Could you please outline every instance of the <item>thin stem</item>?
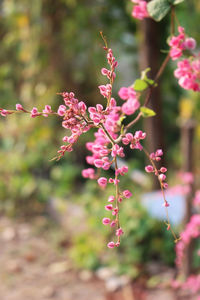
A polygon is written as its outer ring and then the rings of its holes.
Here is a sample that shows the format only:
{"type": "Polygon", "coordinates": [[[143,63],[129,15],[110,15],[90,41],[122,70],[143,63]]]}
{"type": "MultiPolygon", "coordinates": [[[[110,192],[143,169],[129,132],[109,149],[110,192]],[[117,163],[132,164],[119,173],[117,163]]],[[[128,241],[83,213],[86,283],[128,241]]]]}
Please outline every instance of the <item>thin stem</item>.
{"type": "MultiPolygon", "coordinates": [[[[116,190],[115,194],[116,200],[117,216],[116,215],[117,229],[121,228],[120,227],[119,218],[119,205],[118,201],[119,195],[118,177],[116,170],[118,169],[117,158],[117,157],[114,158],[115,170],[115,176],[116,186],[116,190]]],[[[118,243],[120,243],[120,236],[118,236],[118,243]]]]}
{"type": "Polygon", "coordinates": [[[114,139],[113,139],[105,127],[103,123],[100,124],[100,125],[109,139],[110,139],[110,141],[114,146],[115,142],[114,139]]]}
{"type": "MultiPolygon", "coordinates": [[[[154,79],[154,83],[155,82],[153,86],[149,86],[147,94],[145,99],[143,107],[144,106],[145,108],[148,104],[153,90],[157,85],[156,85],[164,71],[170,59],[170,55],[168,52],[168,54],[161,65],[154,79]]],[[[175,31],[174,21],[176,16],[175,13],[174,8],[172,5],[171,18],[171,34],[173,35],[175,31]]],[[[129,124],[125,126],[124,131],[126,132],[128,128],[132,127],[136,122],[138,122],[142,115],[141,112],[140,112],[134,120],[129,123],[129,124]]],[[[120,136],[117,140],[117,141],[119,140],[120,141],[121,140],[120,136]]]]}
{"type": "Polygon", "coordinates": [[[161,190],[165,206],[166,215],[167,221],[167,225],[169,226],[169,230],[170,230],[174,238],[174,242],[176,243],[176,242],[181,239],[177,237],[175,233],[171,227],[167,205],[168,202],[167,202],[164,190],[162,181],[159,177],[159,172],[154,162],[150,157],[150,155],[146,149],[144,147],[143,150],[146,155],[150,161],[153,166],[160,185],[161,190]]]}
{"type": "Polygon", "coordinates": [[[172,4],[171,13],[171,25],[170,23],[171,27],[171,35],[173,35],[175,31],[175,9],[173,5],[172,4]]]}

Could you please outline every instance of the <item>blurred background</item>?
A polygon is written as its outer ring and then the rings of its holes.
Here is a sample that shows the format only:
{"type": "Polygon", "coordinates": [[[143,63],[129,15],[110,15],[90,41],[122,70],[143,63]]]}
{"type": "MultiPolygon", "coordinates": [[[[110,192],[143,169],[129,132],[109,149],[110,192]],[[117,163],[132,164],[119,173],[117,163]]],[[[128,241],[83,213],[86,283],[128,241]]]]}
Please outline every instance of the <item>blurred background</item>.
{"type": "MultiPolygon", "coordinates": [[[[93,138],[93,133],[88,133],[81,138],[74,151],[58,162],[51,161],[60,145],[65,132],[55,117],[33,119],[23,114],[0,119],[0,256],[1,268],[0,299],[4,300],[35,299],[76,300],[83,299],[125,299],[129,300],[152,299],[153,293],[158,297],[154,288],[160,284],[166,289],[165,293],[170,293],[165,285],[167,278],[175,276],[174,263],[175,256],[173,237],[166,231],[163,219],[161,198],[155,203],[158,208],[154,213],[148,203],[152,190],[157,188],[153,178],[144,174],[145,158],[141,152],[127,152],[130,174],[123,180],[123,184],[133,192],[133,198],[122,204],[121,219],[125,232],[120,248],[111,252],[105,246],[111,232],[102,226],[101,220],[104,215],[104,204],[111,190],[100,191],[95,182],[87,181],[81,177],[81,170],[87,166],[84,158],[87,153],[85,142],[93,138]],[[116,292],[120,286],[125,286],[120,297],[116,292]]],[[[64,91],[73,91],[79,100],[85,101],[88,106],[105,102],[99,93],[98,86],[104,82],[100,70],[106,65],[106,61],[99,32],[103,32],[119,63],[114,91],[116,99],[119,87],[131,85],[140,75],[141,70],[151,65],[151,76],[154,76],[165,56],[168,48],[166,42],[169,35],[169,18],[157,24],[149,21],[138,22],[131,17],[132,3],[126,0],[33,0],[0,0],[0,107],[11,109],[18,103],[31,110],[34,105],[40,110],[48,103],[55,110],[63,101],[57,93],[64,91]]],[[[146,146],[150,151],[162,147],[165,153],[163,164],[168,168],[168,181],[171,187],[183,183],[179,172],[194,172],[197,187],[200,181],[200,100],[198,94],[186,92],[179,87],[173,75],[176,63],[170,63],[164,73],[159,87],[153,94],[150,105],[157,113],[156,117],[141,122],[135,127],[147,131],[149,137],[146,142],[146,146]]],[[[200,46],[200,4],[198,0],[191,0],[177,6],[177,17],[187,33],[192,35],[200,46]]],[[[184,198],[181,198],[178,209],[175,205],[169,212],[172,216],[176,231],[180,232],[184,215],[184,198]],[[181,210],[181,217],[177,216],[181,210]]],[[[200,259],[194,257],[193,267],[197,268],[200,259]]],[[[175,299],[172,294],[166,294],[167,299],[175,299]]]]}

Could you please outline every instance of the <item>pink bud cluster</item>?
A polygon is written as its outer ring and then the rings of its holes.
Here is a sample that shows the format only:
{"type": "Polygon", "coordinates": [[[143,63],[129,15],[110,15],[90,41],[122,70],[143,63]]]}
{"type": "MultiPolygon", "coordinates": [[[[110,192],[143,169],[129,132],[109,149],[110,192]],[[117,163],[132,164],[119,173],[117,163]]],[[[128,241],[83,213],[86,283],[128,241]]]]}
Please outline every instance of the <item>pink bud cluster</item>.
{"type": "Polygon", "coordinates": [[[103,95],[103,97],[108,99],[110,102],[110,100],[112,93],[112,85],[116,76],[115,71],[115,70],[118,65],[118,63],[115,58],[113,54],[112,49],[109,49],[106,47],[103,48],[107,51],[107,61],[110,68],[110,70],[106,69],[107,68],[102,68],[101,71],[102,75],[106,76],[109,79],[110,83],[105,85],[100,85],[99,88],[101,95],[103,95]]]}
{"type": "Polygon", "coordinates": [[[59,151],[58,152],[58,159],[59,159],[63,156],[66,151],[70,153],[73,149],[72,147],[74,143],[76,143],[81,134],[85,133],[86,132],[90,129],[90,125],[89,125],[86,113],[87,107],[85,103],[76,99],[74,93],[70,92],[71,93],[63,92],[65,93],[61,93],[61,94],[63,98],[64,105],[60,105],[57,111],[57,113],[61,118],[62,116],[62,127],[70,131],[70,135],[67,135],[63,137],[63,142],[67,142],[67,145],[63,145],[61,146],[59,151]]]}
{"type": "MultiPolygon", "coordinates": [[[[157,177],[159,181],[162,190],[164,187],[165,189],[168,188],[168,184],[165,182],[166,178],[166,176],[167,175],[163,174],[167,172],[167,168],[163,167],[162,167],[158,170],[156,167],[155,163],[161,160],[161,155],[162,157],[163,153],[162,149],[159,149],[149,155],[150,162],[151,160],[151,165],[147,165],[145,168],[145,171],[148,173],[154,173],[157,177]]],[[[164,196],[164,201],[163,206],[165,207],[169,207],[169,204],[165,198],[164,196]]],[[[168,225],[168,231],[170,228],[169,223],[168,225]]]]}
{"type": "Polygon", "coordinates": [[[131,0],[132,2],[136,4],[137,5],[134,5],[132,13],[132,16],[137,19],[142,20],[145,18],[149,17],[149,15],[147,9],[147,2],[143,0],[131,0]]]}
{"type": "Polygon", "coordinates": [[[178,29],[179,33],[177,36],[173,36],[169,42],[170,48],[171,46],[170,52],[170,56],[172,60],[176,60],[180,58],[185,54],[186,56],[187,52],[189,52],[188,57],[181,60],[177,62],[177,68],[174,73],[174,76],[178,79],[179,85],[183,88],[187,90],[200,91],[200,54],[196,55],[191,52],[196,48],[196,42],[193,38],[189,37],[186,37],[185,31],[183,27],[179,26],[178,29]]]}
{"type": "Polygon", "coordinates": [[[141,131],[141,130],[137,131],[136,131],[134,135],[130,133],[127,133],[122,139],[122,143],[125,145],[129,145],[130,143],[130,148],[133,149],[137,149],[142,150],[143,148],[140,142],[140,140],[141,140],[145,139],[146,135],[146,133],[141,131]]]}

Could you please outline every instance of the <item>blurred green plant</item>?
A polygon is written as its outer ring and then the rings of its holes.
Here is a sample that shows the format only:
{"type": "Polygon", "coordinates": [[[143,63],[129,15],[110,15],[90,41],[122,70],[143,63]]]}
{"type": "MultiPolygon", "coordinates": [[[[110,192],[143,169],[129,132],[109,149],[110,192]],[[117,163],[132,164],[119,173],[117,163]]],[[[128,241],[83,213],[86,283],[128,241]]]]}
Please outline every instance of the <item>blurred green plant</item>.
{"type": "MultiPolygon", "coordinates": [[[[134,199],[130,200],[124,200],[120,221],[121,225],[126,224],[126,231],[123,238],[123,242],[120,248],[115,252],[108,251],[104,246],[107,240],[109,240],[110,230],[106,225],[102,231],[102,219],[105,215],[105,211],[101,201],[112,194],[112,190],[108,188],[104,191],[100,191],[95,182],[88,182],[80,195],[74,197],[74,201],[86,208],[85,219],[86,228],[83,232],[75,234],[72,238],[72,246],[70,249],[70,254],[77,267],[95,269],[103,265],[110,266],[114,266],[117,270],[119,274],[128,274],[133,277],[137,277],[141,272],[146,263],[152,260],[162,261],[169,265],[173,265],[175,256],[173,251],[174,247],[170,234],[165,229],[164,223],[154,219],[149,215],[140,202],[141,188],[134,187],[134,199]]],[[[126,186],[132,185],[131,181],[126,181],[126,186]]]]}

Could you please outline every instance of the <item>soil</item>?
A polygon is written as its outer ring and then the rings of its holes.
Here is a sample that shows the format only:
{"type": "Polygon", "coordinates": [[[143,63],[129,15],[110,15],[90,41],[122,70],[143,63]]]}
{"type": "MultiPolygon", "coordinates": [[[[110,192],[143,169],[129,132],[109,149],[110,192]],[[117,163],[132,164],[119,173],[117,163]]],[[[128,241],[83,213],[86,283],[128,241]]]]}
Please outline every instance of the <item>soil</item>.
{"type": "Polygon", "coordinates": [[[104,281],[97,278],[97,276],[88,270],[77,271],[74,267],[67,254],[67,242],[59,238],[57,228],[54,234],[49,235],[48,221],[42,217],[37,218],[34,222],[15,221],[1,216],[0,224],[0,300],[158,300],[196,300],[196,298],[175,295],[169,288],[157,289],[147,289],[138,283],[129,283],[122,288],[114,292],[108,292],[104,281]],[[57,246],[59,242],[59,249],[57,246]]]}

